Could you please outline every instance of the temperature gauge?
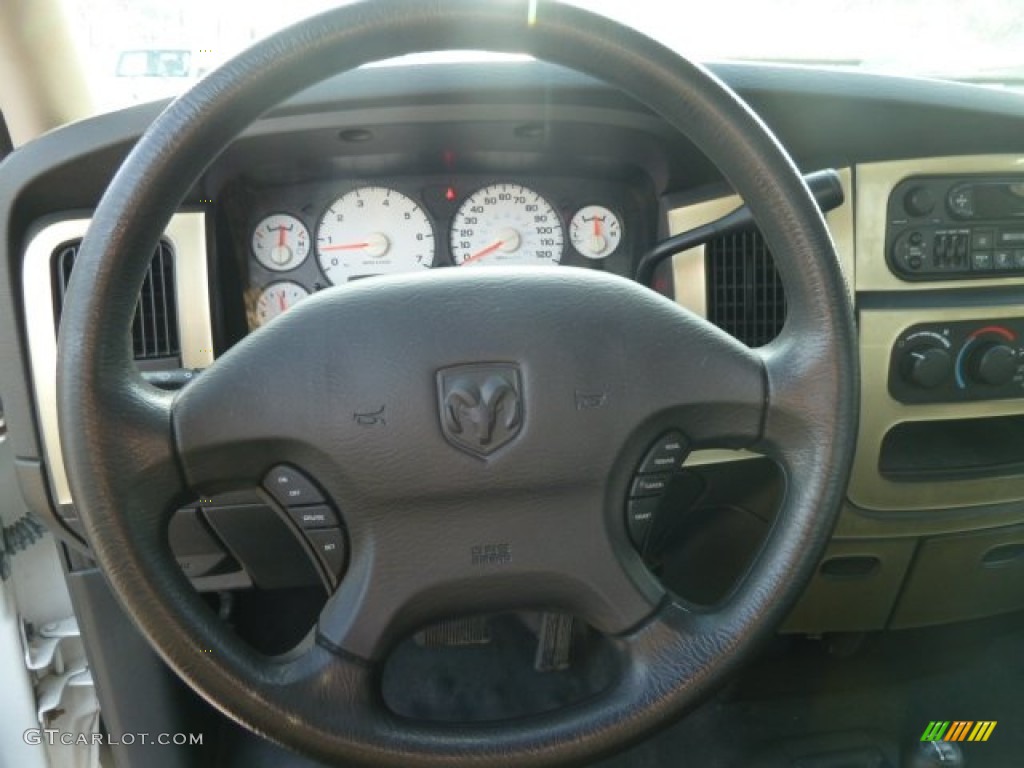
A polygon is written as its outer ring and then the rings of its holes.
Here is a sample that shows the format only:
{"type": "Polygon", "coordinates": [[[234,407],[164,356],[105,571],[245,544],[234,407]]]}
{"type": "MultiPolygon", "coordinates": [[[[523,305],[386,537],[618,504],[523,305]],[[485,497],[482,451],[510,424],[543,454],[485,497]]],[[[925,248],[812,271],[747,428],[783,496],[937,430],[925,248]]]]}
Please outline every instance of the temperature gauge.
{"type": "Polygon", "coordinates": [[[258,299],[256,307],[256,315],[259,325],[265,325],[273,319],[284,312],[309,295],[308,291],[302,286],[296,283],[288,281],[282,281],[271,284],[263,290],[258,299]]]}
{"type": "Polygon", "coordinates": [[[620,220],[612,211],[605,207],[591,204],[577,211],[570,223],[570,239],[577,252],[590,259],[603,259],[615,251],[622,239],[622,229],[620,220]]]}
{"type": "Polygon", "coordinates": [[[308,229],[295,217],[285,214],[274,214],[263,219],[256,227],[252,236],[252,251],[261,265],[273,271],[287,271],[299,266],[306,258],[310,249],[310,239],[308,229]]]}

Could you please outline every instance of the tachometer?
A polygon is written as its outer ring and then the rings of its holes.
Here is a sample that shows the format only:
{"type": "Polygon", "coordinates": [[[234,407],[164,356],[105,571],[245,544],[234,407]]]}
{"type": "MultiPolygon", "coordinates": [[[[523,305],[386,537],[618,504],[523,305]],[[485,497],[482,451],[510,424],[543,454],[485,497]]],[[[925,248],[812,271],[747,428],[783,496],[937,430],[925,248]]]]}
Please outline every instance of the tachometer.
{"type": "Polygon", "coordinates": [[[330,283],[338,284],[368,276],[406,272],[432,267],[434,258],[434,234],[429,220],[420,206],[409,197],[392,189],[374,186],[355,189],[336,200],[327,210],[320,221],[317,236],[317,252],[321,268],[330,283]]]}
{"type": "Polygon", "coordinates": [[[451,235],[453,261],[459,266],[482,265],[554,265],[560,262],[563,250],[564,234],[561,221],[551,204],[536,192],[519,184],[506,183],[492,185],[479,190],[465,201],[454,217],[451,235]]]}

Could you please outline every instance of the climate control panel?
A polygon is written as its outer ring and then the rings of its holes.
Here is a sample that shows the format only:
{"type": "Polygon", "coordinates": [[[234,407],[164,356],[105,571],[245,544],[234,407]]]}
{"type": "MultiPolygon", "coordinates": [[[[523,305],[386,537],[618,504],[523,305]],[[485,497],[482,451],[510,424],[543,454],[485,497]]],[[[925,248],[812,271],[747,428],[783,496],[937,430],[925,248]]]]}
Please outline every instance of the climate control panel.
{"type": "Polygon", "coordinates": [[[1024,398],[1024,318],[994,321],[967,321],[944,323],[929,323],[912,326],[901,333],[891,353],[888,382],[890,393],[894,399],[908,404],[954,402],[1017,398],[1024,398]]]}

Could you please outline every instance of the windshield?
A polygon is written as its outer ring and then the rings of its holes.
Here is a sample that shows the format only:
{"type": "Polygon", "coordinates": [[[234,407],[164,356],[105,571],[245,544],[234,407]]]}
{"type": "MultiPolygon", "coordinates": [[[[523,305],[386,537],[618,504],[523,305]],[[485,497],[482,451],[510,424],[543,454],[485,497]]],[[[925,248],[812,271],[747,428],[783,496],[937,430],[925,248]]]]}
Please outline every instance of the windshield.
{"type": "MultiPolygon", "coordinates": [[[[1024,3],[1019,0],[812,0],[718,0],[697,4],[673,4],[660,0],[578,0],[583,5],[632,26],[689,57],[700,61],[753,60],[854,68],[899,74],[937,77],[1012,86],[1024,77],[1024,3]]],[[[337,0],[290,0],[281,4],[234,0],[64,0],[79,46],[79,54],[98,109],[103,111],[179,93],[205,73],[255,41],[295,21],[338,4],[337,0]]]]}

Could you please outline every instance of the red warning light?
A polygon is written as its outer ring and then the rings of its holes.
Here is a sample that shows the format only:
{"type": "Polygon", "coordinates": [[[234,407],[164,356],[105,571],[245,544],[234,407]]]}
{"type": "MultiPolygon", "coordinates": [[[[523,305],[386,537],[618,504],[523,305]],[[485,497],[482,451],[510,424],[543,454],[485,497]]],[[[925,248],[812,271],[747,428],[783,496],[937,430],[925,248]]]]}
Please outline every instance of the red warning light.
{"type": "Polygon", "coordinates": [[[445,199],[448,201],[454,201],[456,197],[456,192],[453,186],[447,186],[445,193],[445,199]]]}

